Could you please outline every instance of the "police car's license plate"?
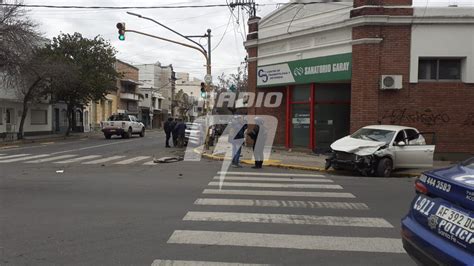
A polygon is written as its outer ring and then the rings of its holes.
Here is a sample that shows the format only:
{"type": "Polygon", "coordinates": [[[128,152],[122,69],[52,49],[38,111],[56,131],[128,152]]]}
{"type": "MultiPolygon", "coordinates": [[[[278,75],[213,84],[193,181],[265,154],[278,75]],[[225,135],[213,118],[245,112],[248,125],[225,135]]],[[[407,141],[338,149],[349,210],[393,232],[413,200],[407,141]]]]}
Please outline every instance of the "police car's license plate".
{"type": "Polygon", "coordinates": [[[470,218],[469,215],[462,213],[442,205],[437,209],[436,216],[437,216],[452,223],[457,225],[471,232],[474,232],[474,219],[470,218]]]}

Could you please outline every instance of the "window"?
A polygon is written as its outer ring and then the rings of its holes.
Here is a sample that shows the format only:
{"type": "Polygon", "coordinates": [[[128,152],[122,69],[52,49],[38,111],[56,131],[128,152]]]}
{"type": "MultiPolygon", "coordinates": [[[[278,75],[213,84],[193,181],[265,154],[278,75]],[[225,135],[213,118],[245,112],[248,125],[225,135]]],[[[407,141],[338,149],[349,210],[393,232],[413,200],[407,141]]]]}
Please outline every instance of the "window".
{"type": "Polygon", "coordinates": [[[147,94],[145,94],[145,98],[148,98],[150,96],[147,94]]]}
{"type": "Polygon", "coordinates": [[[461,80],[461,59],[424,59],[420,58],[419,63],[418,76],[419,80],[461,80]]]}
{"type": "Polygon", "coordinates": [[[46,110],[31,110],[31,125],[45,125],[48,123],[47,116],[48,111],[46,110]]]}

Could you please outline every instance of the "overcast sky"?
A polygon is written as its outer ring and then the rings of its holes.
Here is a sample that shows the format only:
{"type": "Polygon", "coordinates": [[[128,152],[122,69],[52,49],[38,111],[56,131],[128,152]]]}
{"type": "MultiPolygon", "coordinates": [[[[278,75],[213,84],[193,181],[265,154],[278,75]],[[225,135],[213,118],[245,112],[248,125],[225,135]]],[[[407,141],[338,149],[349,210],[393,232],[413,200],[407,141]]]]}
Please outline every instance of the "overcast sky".
{"type": "MultiPolygon", "coordinates": [[[[172,39],[181,41],[180,37],[151,22],[126,14],[126,10],[101,10],[33,8],[30,13],[33,19],[40,24],[40,29],[48,39],[56,36],[61,32],[68,33],[79,32],[90,38],[99,35],[110,41],[119,52],[117,58],[133,64],[153,63],[159,61],[165,65],[172,64],[176,72],[189,72],[193,76],[202,79],[205,73],[204,60],[203,56],[196,51],[183,47],[131,33],[126,33],[126,41],[119,41],[116,26],[116,22],[126,22],[127,29],[134,29],[172,39]]],[[[232,12],[228,7],[217,7],[213,8],[165,9],[151,9],[129,10],[150,17],[185,35],[203,35],[209,27],[212,31],[212,70],[214,79],[223,72],[228,73],[234,72],[244,59],[246,54],[243,45],[243,40],[247,32],[246,23],[248,15],[240,10],[236,9],[232,12]]],[[[210,4],[224,4],[227,0],[161,0],[157,1],[143,0],[128,1],[119,0],[23,0],[24,4],[76,5],[127,6],[201,5],[210,4]]],[[[461,5],[474,6],[474,0],[414,0],[414,5],[420,6],[433,5],[446,5],[455,3],[461,5]]],[[[271,5],[258,8],[257,15],[262,17],[278,7],[276,5],[271,5]]],[[[255,0],[260,4],[273,4],[287,2],[289,0],[255,0]]],[[[207,39],[195,39],[207,48],[207,39]]]]}

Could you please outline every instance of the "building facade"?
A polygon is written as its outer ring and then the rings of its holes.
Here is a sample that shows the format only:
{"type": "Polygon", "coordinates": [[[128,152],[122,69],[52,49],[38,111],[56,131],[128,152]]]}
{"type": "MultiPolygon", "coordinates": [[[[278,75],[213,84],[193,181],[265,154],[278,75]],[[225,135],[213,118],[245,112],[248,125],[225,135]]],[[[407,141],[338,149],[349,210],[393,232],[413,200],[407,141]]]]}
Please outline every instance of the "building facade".
{"type": "Polygon", "coordinates": [[[474,103],[474,9],[457,7],[412,7],[412,0],[381,0],[375,5],[371,0],[357,0],[353,2],[326,2],[315,5],[287,4],[262,19],[255,17],[249,19],[249,33],[245,44],[248,54],[249,92],[282,92],[284,101],[280,108],[248,108],[249,114],[265,114],[277,116],[280,124],[277,131],[276,142],[289,148],[299,147],[326,152],[333,141],[364,126],[374,124],[397,124],[415,127],[424,132],[434,132],[436,136],[436,157],[465,157],[474,153],[474,103]]]}

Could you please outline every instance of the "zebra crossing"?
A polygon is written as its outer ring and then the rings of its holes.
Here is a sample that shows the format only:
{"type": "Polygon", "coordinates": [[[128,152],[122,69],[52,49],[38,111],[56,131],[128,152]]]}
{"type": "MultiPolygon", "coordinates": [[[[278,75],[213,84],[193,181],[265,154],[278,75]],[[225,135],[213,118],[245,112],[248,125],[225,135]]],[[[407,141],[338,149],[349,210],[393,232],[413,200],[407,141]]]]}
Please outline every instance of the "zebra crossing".
{"type": "MultiPolygon", "coordinates": [[[[183,216],[184,228],[177,228],[167,240],[167,244],[185,248],[200,245],[217,247],[255,248],[278,249],[282,252],[296,250],[303,250],[307,252],[333,251],[342,252],[361,252],[370,256],[374,254],[405,254],[400,238],[386,236],[394,234],[396,230],[392,224],[383,218],[368,215],[370,209],[367,204],[357,201],[357,197],[351,193],[343,191],[345,189],[326,176],[314,174],[274,173],[260,172],[227,172],[221,188],[218,188],[220,176],[215,176],[195,201],[192,209],[183,216]],[[369,237],[365,235],[357,236],[352,232],[347,235],[294,234],[292,227],[311,226],[336,230],[341,228],[375,230],[392,233],[369,237]],[[258,224],[266,226],[266,232],[258,232],[258,224]],[[293,233],[286,234],[281,231],[283,226],[293,233]],[[272,225],[278,225],[274,232],[268,232],[272,225]],[[222,229],[226,224],[230,225],[228,231],[222,229]],[[249,229],[249,225],[253,228],[250,233],[249,229]]],[[[195,256],[182,252],[180,257],[173,260],[165,257],[154,260],[152,265],[266,265],[268,264],[252,264],[252,262],[224,261],[191,260],[195,256]]]]}
{"type": "Polygon", "coordinates": [[[35,164],[42,164],[47,163],[63,165],[68,164],[73,164],[96,165],[100,164],[123,165],[155,165],[153,156],[132,156],[112,155],[108,156],[100,155],[89,155],[67,154],[34,154],[22,153],[20,154],[15,154],[11,155],[5,154],[0,155],[0,164],[16,163],[35,164]]]}

